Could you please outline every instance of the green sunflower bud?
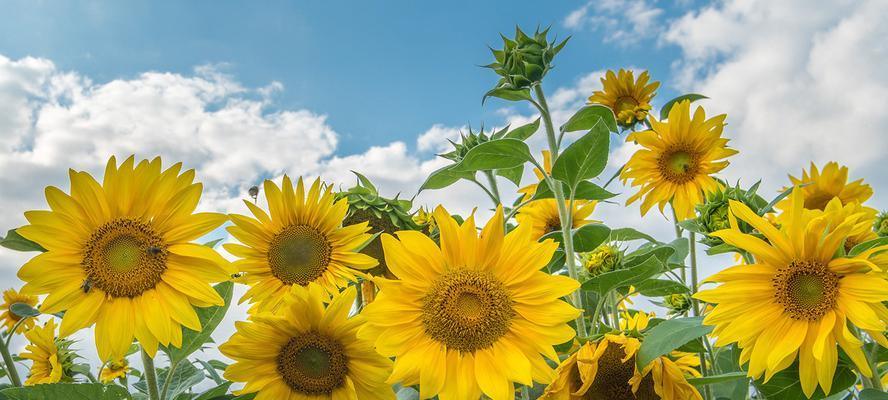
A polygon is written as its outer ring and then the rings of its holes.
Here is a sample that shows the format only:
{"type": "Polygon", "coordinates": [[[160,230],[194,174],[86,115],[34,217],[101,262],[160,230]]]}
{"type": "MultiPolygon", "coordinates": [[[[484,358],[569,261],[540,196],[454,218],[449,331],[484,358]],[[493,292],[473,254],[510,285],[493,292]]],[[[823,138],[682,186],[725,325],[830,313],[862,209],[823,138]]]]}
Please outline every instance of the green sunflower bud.
{"type": "Polygon", "coordinates": [[[608,272],[618,269],[623,257],[623,251],[616,246],[611,244],[602,244],[591,252],[581,253],[580,257],[585,274],[590,278],[608,272]]]}
{"type": "Polygon", "coordinates": [[[873,230],[881,237],[888,237],[888,211],[882,211],[877,217],[874,223],[873,230]]]}
{"type": "Polygon", "coordinates": [[[532,37],[524,33],[520,28],[516,27],[515,37],[511,39],[501,35],[504,43],[502,50],[491,49],[496,62],[485,66],[494,70],[501,78],[496,88],[501,89],[525,89],[541,82],[545,75],[552,67],[552,61],[557,53],[566,45],[567,39],[557,44],[547,40],[548,29],[541,32],[537,30],[532,37]]]}
{"type": "Polygon", "coordinates": [[[476,132],[473,132],[470,126],[468,134],[460,132],[461,140],[458,142],[449,141],[454,148],[454,150],[440,155],[442,157],[454,161],[455,163],[459,163],[471,149],[483,143],[490,141],[492,136],[484,132],[483,125],[480,131],[476,132]]]}
{"type": "Polygon", "coordinates": [[[680,315],[688,312],[692,304],[692,298],[687,294],[672,294],[664,297],[662,305],[668,309],[668,315],[680,315]]]}
{"type": "Polygon", "coordinates": [[[57,349],[57,356],[59,364],[62,368],[63,374],[62,372],[61,382],[73,382],[75,359],[79,357],[71,347],[74,343],[72,340],[59,338],[54,338],[57,349]]]}
{"type": "MultiPolygon", "coordinates": [[[[700,242],[710,247],[723,244],[722,240],[707,234],[730,228],[729,205],[731,200],[743,203],[753,210],[757,210],[763,206],[764,200],[755,193],[758,183],[748,190],[741,189],[739,185],[734,187],[724,185],[718,190],[708,195],[703,203],[696,207],[697,215],[696,224],[706,235],[700,242]]],[[[753,230],[749,225],[738,219],[739,228],[745,233],[749,233],[753,230]]]]}

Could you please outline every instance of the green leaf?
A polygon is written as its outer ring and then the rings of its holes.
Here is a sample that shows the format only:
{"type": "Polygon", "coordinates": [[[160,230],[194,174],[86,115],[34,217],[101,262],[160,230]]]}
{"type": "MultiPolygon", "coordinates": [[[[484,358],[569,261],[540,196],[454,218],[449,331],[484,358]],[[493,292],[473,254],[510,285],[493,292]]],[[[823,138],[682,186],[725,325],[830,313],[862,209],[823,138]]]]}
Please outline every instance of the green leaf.
{"type": "Polygon", "coordinates": [[[197,397],[193,400],[215,400],[225,395],[232,384],[232,382],[224,382],[215,387],[208,390],[202,393],[197,397]]]}
{"type": "Polygon", "coordinates": [[[661,279],[649,279],[635,286],[636,291],[645,296],[654,297],[664,296],[677,293],[688,293],[690,290],[681,283],[669,280],[661,279]]]}
{"type": "Polygon", "coordinates": [[[592,278],[582,284],[583,290],[592,290],[603,296],[611,290],[615,288],[629,286],[640,282],[662,272],[663,268],[662,262],[652,255],[644,261],[631,267],[605,273],[592,278]]]}
{"type": "Polygon", "coordinates": [[[617,123],[612,110],[606,106],[595,104],[585,106],[579,110],[560,128],[562,132],[569,132],[587,130],[591,130],[598,122],[602,121],[610,132],[617,132],[617,123]]]}
{"type": "Polygon", "coordinates": [[[875,389],[865,389],[859,393],[859,400],[888,400],[888,393],[883,392],[875,389]]]}
{"type": "Polygon", "coordinates": [[[478,145],[469,150],[461,162],[457,164],[455,171],[460,171],[469,172],[483,170],[505,169],[517,167],[532,159],[529,148],[523,141],[515,139],[500,139],[486,142],[478,145]]]}
{"type": "Polygon", "coordinates": [[[882,237],[855,245],[850,251],[848,255],[851,256],[855,256],[873,248],[881,246],[888,245],[888,237],[882,237]]]}
{"type": "Polygon", "coordinates": [[[214,306],[196,309],[197,314],[201,323],[202,330],[198,332],[183,327],[183,338],[181,348],[170,347],[162,347],[173,363],[183,361],[191,354],[199,349],[206,343],[211,341],[211,335],[223,318],[230,305],[232,299],[233,283],[229,281],[217,284],[213,287],[226,303],[222,306],[214,306]]]}
{"type": "Polygon", "coordinates": [[[214,366],[207,361],[203,360],[197,360],[201,365],[208,376],[215,382],[220,385],[224,383],[225,381],[219,374],[214,366]]]}
{"type": "MultiPolygon", "coordinates": [[[[179,394],[184,393],[203,381],[205,377],[201,371],[187,360],[178,364],[171,377],[169,374],[169,368],[161,368],[157,369],[157,383],[159,388],[165,387],[167,378],[169,378],[169,386],[167,394],[165,398],[160,400],[171,400],[176,398],[179,394]]],[[[147,384],[144,379],[132,385],[138,390],[147,393],[147,384]]]]}
{"type": "Polygon", "coordinates": [[[607,163],[610,133],[603,123],[597,123],[591,131],[567,147],[562,154],[557,157],[552,168],[552,177],[566,183],[572,188],[577,186],[579,182],[596,177],[603,171],[607,163]]]}
{"type": "Polygon", "coordinates": [[[496,88],[489,91],[483,96],[482,101],[482,106],[488,97],[494,97],[502,99],[509,101],[521,101],[523,100],[532,101],[529,89],[516,89],[496,88]]]}
{"type": "Polygon", "coordinates": [[[772,211],[774,206],[779,202],[791,194],[793,187],[789,187],[781,193],[757,213],[759,216],[763,216],[768,213],[772,211]]]}
{"type": "Polygon", "coordinates": [[[203,246],[213,248],[220,242],[225,238],[220,238],[218,239],[212,240],[204,243],[203,246]]]}
{"type": "MultiPolygon", "coordinates": [[[[577,252],[587,252],[592,251],[605,241],[606,241],[610,234],[610,228],[601,224],[588,224],[572,230],[574,250],[577,252]]],[[[556,231],[543,236],[546,238],[553,238],[557,243],[562,243],[562,232],[556,231]]]]}
{"type": "Polygon", "coordinates": [[[452,164],[441,168],[431,173],[420,188],[420,191],[428,189],[440,189],[445,188],[462,179],[471,179],[475,176],[473,171],[460,171],[456,170],[457,164],[452,164]]]}
{"type": "MultiPolygon", "coordinates": [[[[617,194],[610,192],[591,182],[581,180],[574,191],[574,200],[605,200],[616,196],[617,194]]],[[[534,193],[533,200],[545,198],[555,198],[548,184],[541,182],[537,187],[537,191],[534,193]]],[[[570,193],[570,188],[564,191],[567,197],[570,193]]],[[[563,182],[561,187],[564,187],[563,182]]]]}
{"type": "Polygon", "coordinates": [[[657,243],[657,240],[651,236],[639,231],[632,228],[620,228],[611,230],[610,241],[619,241],[624,242],[642,239],[646,240],[653,243],[657,243]]]}
{"type": "Polygon", "coordinates": [[[9,249],[19,251],[38,251],[44,252],[48,251],[35,242],[34,242],[19,235],[15,229],[9,229],[5,238],[0,238],[0,245],[9,249]]]}
{"type": "Polygon", "coordinates": [[[638,368],[643,368],[658,357],[667,354],[685,344],[709,333],[713,330],[712,326],[702,326],[703,316],[697,317],[677,318],[669,320],[665,320],[653,328],[647,331],[645,335],[636,357],[636,361],[638,368]]]}
{"type": "Polygon", "coordinates": [[[729,381],[733,381],[739,379],[745,379],[747,376],[746,372],[738,371],[734,372],[731,372],[718,375],[707,376],[699,378],[688,378],[687,381],[693,385],[698,386],[702,385],[706,385],[724,382],[729,381]]]}
{"type": "Polygon", "coordinates": [[[23,387],[14,387],[3,389],[0,393],[8,399],[13,400],[40,400],[53,399],[76,400],[128,400],[132,398],[126,390],[120,386],[97,384],[52,383],[54,384],[45,384],[23,387]]]}
{"type": "Polygon", "coordinates": [[[703,99],[707,99],[708,97],[699,94],[691,93],[689,94],[682,95],[672,99],[665,103],[660,112],[660,119],[663,120],[667,119],[669,112],[674,105],[682,101],[687,100],[691,102],[703,99]]]}
{"type": "Polygon", "coordinates": [[[35,308],[28,304],[24,303],[20,303],[16,302],[18,303],[13,303],[10,307],[10,311],[16,315],[20,317],[32,317],[39,316],[41,313],[35,308]]]}
{"type": "Polygon", "coordinates": [[[362,174],[353,170],[351,170],[352,173],[356,175],[359,181],[364,188],[366,188],[370,190],[372,194],[377,194],[378,192],[376,188],[368,178],[362,174]]]}
{"type": "Polygon", "coordinates": [[[537,118],[534,122],[521,126],[509,132],[505,136],[505,138],[508,138],[520,140],[525,140],[530,137],[539,130],[540,122],[540,118],[537,118]]]}
{"type": "Polygon", "coordinates": [[[857,375],[842,362],[838,363],[833,379],[831,390],[830,394],[825,394],[819,386],[810,399],[803,393],[799,377],[798,364],[796,361],[793,365],[775,374],[766,384],[758,380],[754,381],[758,391],[769,399],[791,400],[819,400],[844,391],[853,385],[857,380],[857,375]]]}
{"type": "Polygon", "coordinates": [[[516,186],[520,186],[520,182],[523,175],[524,166],[523,164],[513,168],[504,169],[500,169],[496,170],[496,175],[503,177],[514,183],[516,186]]]}

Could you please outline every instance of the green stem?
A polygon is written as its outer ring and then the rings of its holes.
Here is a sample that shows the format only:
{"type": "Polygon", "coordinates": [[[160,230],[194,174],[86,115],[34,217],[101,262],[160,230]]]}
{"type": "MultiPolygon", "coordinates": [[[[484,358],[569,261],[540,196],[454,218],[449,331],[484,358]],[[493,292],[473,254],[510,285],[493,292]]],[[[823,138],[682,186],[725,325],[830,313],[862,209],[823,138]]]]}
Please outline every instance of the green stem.
{"type": "MultiPolygon", "coordinates": [[[[881,391],[883,390],[881,379],[878,368],[878,364],[876,361],[880,345],[876,343],[872,343],[872,348],[868,351],[864,352],[866,359],[871,371],[872,375],[869,379],[872,388],[881,391]]],[[[868,379],[861,375],[861,380],[865,381],[868,379]]]]}
{"type": "Polygon", "coordinates": [[[8,332],[7,336],[5,340],[5,345],[8,349],[9,348],[12,338],[17,330],[20,326],[22,324],[30,317],[24,317],[20,319],[19,319],[8,332]]]}
{"type": "MultiPolygon", "coordinates": [[[[677,240],[682,238],[682,231],[679,225],[678,226],[679,221],[678,220],[677,213],[674,206],[670,202],[670,207],[672,211],[674,226],[676,236],[677,240]]],[[[686,268],[683,266],[681,269],[681,283],[687,285],[686,268]]]]}
{"type": "Polygon", "coordinates": [[[165,380],[162,389],[160,393],[160,398],[164,400],[167,396],[169,389],[170,383],[172,380],[173,375],[179,364],[179,362],[175,362],[171,364],[165,380]]]}
{"type": "MultiPolygon", "coordinates": [[[[689,251],[691,275],[691,290],[692,294],[696,293],[698,289],[698,272],[696,250],[696,242],[695,233],[689,230],[689,251]]],[[[705,336],[701,339],[704,343],[704,350],[699,353],[701,374],[704,376],[709,376],[707,369],[706,362],[707,358],[706,356],[709,346],[706,345],[708,341],[705,336]]],[[[700,316],[701,312],[699,302],[691,296],[692,308],[693,316],[700,316]]],[[[704,394],[706,399],[711,399],[711,391],[708,385],[704,385],[704,394]]],[[[676,219],[676,227],[677,225],[677,217],[676,219]]]]}
{"type": "Polygon", "coordinates": [[[539,108],[546,128],[548,141],[552,160],[554,161],[558,156],[559,148],[558,142],[555,133],[554,126],[551,119],[546,99],[542,88],[540,84],[534,85],[534,90],[539,104],[539,108]]]}
{"type": "MultiPolygon", "coordinates": [[[[8,341],[3,343],[0,347],[0,353],[2,353],[2,357],[4,362],[6,366],[7,373],[10,379],[11,384],[15,387],[21,387],[22,385],[21,381],[15,366],[14,361],[11,356],[8,349],[8,341]]],[[[9,334],[10,336],[14,333],[10,332],[9,334]]]]}
{"type": "Polygon", "coordinates": [[[143,364],[144,374],[149,397],[150,400],[159,400],[156,372],[153,360],[147,353],[143,346],[141,349],[141,356],[143,364]]]}
{"type": "Polygon", "coordinates": [[[500,205],[500,202],[498,196],[496,196],[486,187],[475,179],[468,179],[473,182],[481,188],[490,198],[493,202],[495,207],[500,205]]]}
{"type": "Polygon", "coordinates": [[[497,205],[501,204],[501,200],[502,198],[499,191],[495,176],[492,171],[484,171],[484,173],[487,177],[490,184],[491,191],[497,200],[497,205]]]}

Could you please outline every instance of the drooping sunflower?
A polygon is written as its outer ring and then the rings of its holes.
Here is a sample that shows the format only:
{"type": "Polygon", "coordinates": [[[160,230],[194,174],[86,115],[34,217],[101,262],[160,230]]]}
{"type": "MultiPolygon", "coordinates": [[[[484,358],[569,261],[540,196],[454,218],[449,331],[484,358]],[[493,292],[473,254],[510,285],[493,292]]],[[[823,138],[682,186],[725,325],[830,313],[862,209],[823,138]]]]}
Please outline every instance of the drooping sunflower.
{"type": "MultiPolygon", "coordinates": [[[[848,168],[835,162],[828,162],[821,171],[812,161],[809,171],[802,170],[802,178],[788,176],[793,186],[799,186],[804,196],[804,207],[808,209],[824,210],[829,201],[836,197],[840,199],[843,205],[853,202],[863,203],[873,195],[873,189],[861,179],[848,183],[848,168]]],[[[775,206],[779,209],[785,210],[792,205],[785,198],[775,206]]]]}
{"type": "Polygon", "coordinates": [[[289,177],[285,175],[280,188],[270,180],[264,181],[264,192],[268,202],[269,214],[248,201],[244,202],[256,218],[234,214],[230,217],[234,225],[227,228],[229,233],[243,244],[231,243],[223,245],[226,250],[241,259],[234,262],[234,266],[245,275],[242,280],[251,287],[244,295],[240,301],[250,300],[255,303],[250,312],[272,311],[278,306],[293,285],[305,286],[312,282],[317,283],[333,294],[355,279],[356,269],[365,270],[375,266],[379,263],[372,257],[354,251],[371,238],[367,222],[341,227],[348,208],[348,202],[345,198],[335,201],[332,187],[316,179],[306,194],[302,178],[298,179],[295,189],[289,177]]]}
{"type": "MultiPolygon", "coordinates": [[[[562,230],[561,222],[558,207],[558,202],[554,199],[540,199],[533,201],[522,207],[516,215],[516,219],[519,224],[525,224],[532,227],[532,236],[538,238],[548,233],[562,230]]],[[[574,200],[571,212],[572,228],[578,228],[587,224],[601,222],[587,218],[594,212],[597,201],[574,200]]],[[[570,203],[566,199],[565,204],[570,203]]]]}
{"type": "Polygon", "coordinates": [[[331,299],[325,289],[312,282],[306,287],[294,286],[276,312],[254,314],[248,322],[236,322],[236,333],[218,349],[236,362],[225,369],[224,377],[234,382],[245,382],[245,387],[236,394],[257,393],[255,400],[302,399],[363,399],[371,400],[394,399],[395,395],[385,380],[392,370],[392,362],[375,352],[372,341],[357,338],[356,333],[364,322],[363,316],[348,317],[356,296],[356,290],[352,286],[331,299]]]}
{"type": "MultiPolygon", "coordinates": [[[[39,297],[30,295],[18,293],[16,290],[11,288],[4,291],[3,294],[4,303],[0,307],[1,312],[0,317],[8,333],[22,318],[11,311],[11,306],[16,303],[21,303],[36,307],[39,297]]],[[[15,333],[21,333],[34,327],[35,323],[33,318],[28,318],[20,324],[15,333]]]]}
{"type": "Polygon", "coordinates": [[[114,157],[109,158],[101,185],[89,173],[70,170],[71,195],[53,187],[47,187],[46,195],[51,211],[31,211],[24,213],[30,224],[18,229],[20,234],[48,249],[22,266],[17,276],[26,282],[21,291],[28,294],[48,294],[39,309],[46,314],[65,311],[59,335],[65,337],[82,328],[96,324],[95,340],[99,356],[104,360],[123,358],[135,337],[153,357],[159,344],[181,347],[182,327],[200,331],[201,325],[194,308],[225,304],[223,300],[210,284],[230,279],[230,264],[211,248],[190,242],[205,235],[226,221],[227,215],[216,213],[193,213],[201,196],[202,185],[194,182],[194,169],[181,173],[181,162],[163,171],[160,157],[136,163],[132,155],[118,166],[114,157]]]}
{"type": "Polygon", "coordinates": [[[724,169],[730,163],[724,159],[738,152],[725,146],[729,140],[721,137],[726,116],[723,114],[707,119],[703,107],[698,107],[692,117],[690,113],[690,101],[684,101],[672,106],[667,121],[663,122],[649,119],[653,129],[628,135],[626,140],[635,142],[644,147],[633,154],[620,175],[624,183],[632,179],[631,187],[639,187],[639,192],[629,198],[626,205],[643,198],[640,214],[645,215],[656,203],[662,213],[666,204],[671,202],[679,220],[694,218],[694,206],[703,203],[705,195],[713,192],[719,188],[719,184],[711,175],[724,169]]]}
{"type": "Polygon", "coordinates": [[[30,386],[39,384],[54,383],[71,380],[71,369],[75,355],[70,349],[71,341],[56,338],[56,325],[54,319],[50,319],[43,327],[38,326],[26,332],[25,337],[29,340],[29,344],[25,346],[25,351],[20,354],[20,358],[32,360],[29,376],[23,384],[30,386]]]}
{"type": "Polygon", "coordinates": [[[682,369],[668,357],[664,356],[659,357],[639,371],[636,367],[635,357],[641,343],[638,339],[621,334],[606,334],[600,340],[587,342],[576,352],[563,361],[556,370],[557,377],[545,390],[540,400],[571,400],[578,399],[601,400],[681,400],[702,399],[698,391],[688,383],[682,369]]]}
{"type": "Polygon", "coordinates": [[[718,287],[696,293],[695,298],[717,305],[705,317],[704,324],[715,326],[712,335],[717,338],[717,347],[735,343],[742,349],[740,361],[748,364],[748,376],[757,378],[764,374],[766,380],[798,359],[800,380],[804,392],[809,398],[819,384],[826,393],[830,391],[838,356],[837,347],[841,347],[865,376],[872,374],[861,347],[863,343],[849,328],[849,323],[865,331],[883,346],[888,344],[883,334],[888,320],[888,309],[881,303],[888,300],[888,283],[882,274],[870,273],[888,268],[888,262],[877,261],[875,254],[888,250],[888,245],[877,246],[854,256],[846,256],[840,248],[864,214],[841,215],[837,213],[805,210],[803,193],[796,188],[789,197],[791,206],[787,210],[779,229],[738,201],[731,201],[731,229],[712,233],[729,244],[745,250],[754,256],[755,264],[734,266],[709,277],[707,281],[721,283],[718,287]],[[768,242],[756,236],[739,232],[736,219],[742,220],[754,227],[768,242]]]}
{"type": "Polygon", "coordinates": [[[118,360],[112,361],[105,365],[100,374],[99,379],[103,384],[110,384],[116,379],[124,377],[129,373],[131,369],[126,358],[123,358],[118,360]]]}
{"type": "Polygon", "coordinates": [[[362,311],[368,323],[358,332],[360,336],[375,340],[376,348],[382,355],[395,358],[394,370],[387,382],[408,385],[419,384],[421,399],[437,396],[442,400],[477,399],[482,393],[494,400],[513,399],[515,383],[549,382],[554,375],[543,357],[558,361],[553,345],[568,342],[576,333],[566,322],[578,317],[580,311],[560,299],[578,288],[579,283],[567,277],[549,275],[539,270],[549,262],[558,245],[552,240],[537,242],[528,225],[522,225],[505,235],[501,206],[478,235],[473,215],[460,225],[441,207],[437,207],[435,216],[440,232],[440,246],[423,234],[413,231],[400,231],[394,236],[382,235],[388,265],[399,280],[377,279],[380,289],[377,299],[362,311]]]}
{"type": "Polygon", "coordinates": [[[591,104],[603,104],[612,110],[617,119],[618,123],[624,126],[631,126],[645,119],[651,109],[650,102],[661,82],[656,81],[648,83],[650,79],[648,71],[643,71],[635,80],[633,71],[621,69],[615,74],[613,70],[608,70],[605,77],[601,79],[603,90],[594,92],[587,101],[591,104]]]}

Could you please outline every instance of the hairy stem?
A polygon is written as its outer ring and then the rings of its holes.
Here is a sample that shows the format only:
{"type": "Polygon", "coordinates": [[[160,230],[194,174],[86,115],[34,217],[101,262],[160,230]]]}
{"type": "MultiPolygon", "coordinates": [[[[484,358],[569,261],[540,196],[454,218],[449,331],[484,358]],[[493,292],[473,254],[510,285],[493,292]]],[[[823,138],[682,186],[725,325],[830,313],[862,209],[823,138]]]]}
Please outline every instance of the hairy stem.
{"type": "MultiPolygon", "coordinates": [[[[9,376],[11,384],[15,387],[21,387],[22,385],[21,381],[15,366],[14,361],[11,356],[8,349],[8,340],[0,346],[0,354],[1,354],[6,367],[7,375],[9,376]]],[[[14,330],[9,332],[9,335],[12,337],[14,330]]]]}
{"type": "Polygon", "coordinates": [[[157,383],[156,372],[153,360],[147,353],[143,346],[141,349],[141,356],[143,364],[144,374],[149,397],[150,400],[160,400],[157,383]]]}

